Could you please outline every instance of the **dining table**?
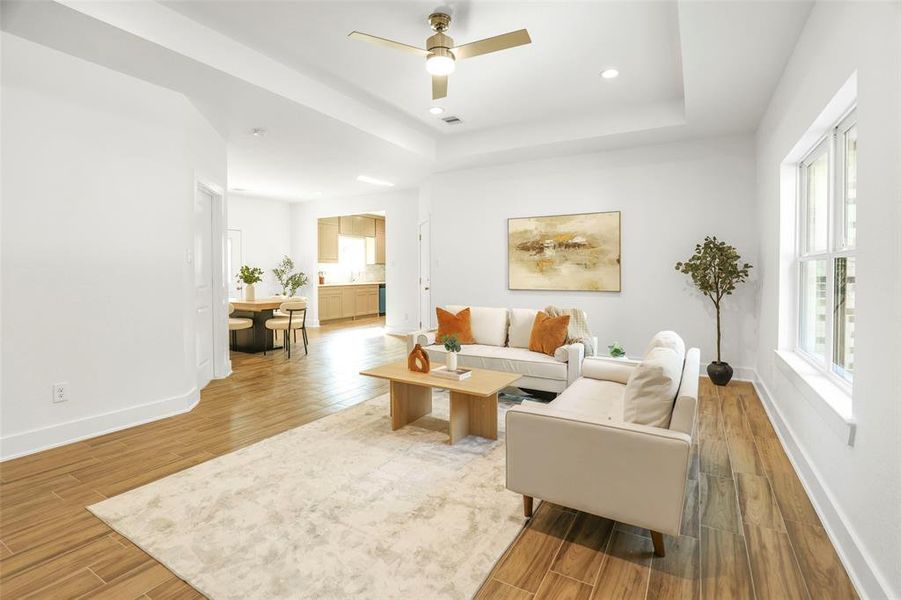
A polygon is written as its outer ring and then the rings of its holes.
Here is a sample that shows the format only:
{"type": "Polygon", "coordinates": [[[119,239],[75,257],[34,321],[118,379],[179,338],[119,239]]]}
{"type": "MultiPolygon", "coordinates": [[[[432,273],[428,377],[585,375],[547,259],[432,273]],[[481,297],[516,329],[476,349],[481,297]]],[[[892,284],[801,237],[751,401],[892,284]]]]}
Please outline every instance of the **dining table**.
{"type": "Polygon", "coordinates": [[[281,346],[275,346],[273,332],[265,327],[266,320],[273,318],[274,312],[285,300],[284,298],[269,298],[265,299],[245,300],[229,300],[235,310],[230,316],[234,318],[250,318],[253,322],[253,328],[237,331],[237,340],[235,349],[241,352],[261,352],[281,348],[281,346]]]}

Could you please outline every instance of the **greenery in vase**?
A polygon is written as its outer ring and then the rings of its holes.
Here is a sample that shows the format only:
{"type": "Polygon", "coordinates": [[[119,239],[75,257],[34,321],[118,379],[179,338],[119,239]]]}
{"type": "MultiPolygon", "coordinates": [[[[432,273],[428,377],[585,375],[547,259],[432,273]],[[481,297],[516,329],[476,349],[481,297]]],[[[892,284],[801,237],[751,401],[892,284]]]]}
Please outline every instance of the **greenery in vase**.
{"type": "Polygon", "coordinates": [[[618,342],[614,342],[614,343],[608,346],[609,354],[612,357],[617,358],[625,356],[625,352],[623,347],[618,342]]]}
{"type": "Polygon", "coordinates": [[[721,363],[721,305],[725,296],[731,295],[738,284],[746,281],[752,265],[748,263],[741,263],[741,257],[734,247],[713,237],[706,236],[702,244],[696,245],[694,254],[687,260],[676,263],[675,269],[690,276],[695,287],[714,304],[716,312],[716,339],[717,363],[721,363]]]}
{"type": "Polygon", "coordinates": [[[285,255],[282,260],[272,272],[276,279],[282,287],[282,294],[286,296],[293,297],[298,289],[305,286],[308,282],[307,276],[302,272],[294,273],[295,264],[291,258],[285,255]]]}
{"type": "Polygon", "coordinates": [[[452,335],[444,335],[440,341],[444,346],[445,350],[449,352],[461,352],[461,346],[459,342],[457,337],[452,335]]]}
{"type": "Polygon", "coordinates": [[[298,272],[289,276],[287,280],[287,288],[289,292],[289,296],[294,296],[299,288],[306,286],[308,282],[307,276],[302,272],[298,272]]]}
{"type": "Polygon", "coordinates": [[[288,295],[288,280],[295,267],[293,260],[289,257],[286,254],[281,261],[276,267],[271,270],[276,280],[281,286],[283,295],[288,295]]]}
{"type": "Polygon", "coordinates": [[[236,277],[237,280],[247,285],[252,285],[262,281],[263,269],[258,267],[251,267],[247,265],[242,265],[236,277]]]}

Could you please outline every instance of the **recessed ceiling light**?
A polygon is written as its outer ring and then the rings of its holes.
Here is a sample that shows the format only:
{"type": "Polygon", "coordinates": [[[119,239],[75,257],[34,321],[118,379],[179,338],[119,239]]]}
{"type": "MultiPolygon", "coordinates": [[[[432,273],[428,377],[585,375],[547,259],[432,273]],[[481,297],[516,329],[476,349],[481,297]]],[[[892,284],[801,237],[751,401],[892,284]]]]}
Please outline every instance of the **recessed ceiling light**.
{"type": "Polygon", "coordinates": [[[395,185],[394,183],[383,180],[378,179],[365,175],[358,175],[356,179],[361,182],[368,183],[373,185],[390,187],[395,185]]]}
{"type": "Polygon", "coordinates": [[[235,187],[236,188],[231,188],[231,191],[236,192],[243,192],[247,191],[243,188],[235,187]]]}
{"type": "Polygon", "coordinates": [[[601,77],[605,79],[613,79],[619,76],[619,71],[614,68],[608,68],[601,72],[601,77]]]}
{"type": "Polygon", "coordinates": [[[434,106],[429,109],[430,114],[437,115],[442,114],[445,110],[445,109],[439,106],[434,106]]]}
{"type": "Polygon", "coordinates": [[[265,135],[266,134],[266,130],[262,128],[253,128],[250,133],[254,136],[257,137],[261,137],[265,135]]]}

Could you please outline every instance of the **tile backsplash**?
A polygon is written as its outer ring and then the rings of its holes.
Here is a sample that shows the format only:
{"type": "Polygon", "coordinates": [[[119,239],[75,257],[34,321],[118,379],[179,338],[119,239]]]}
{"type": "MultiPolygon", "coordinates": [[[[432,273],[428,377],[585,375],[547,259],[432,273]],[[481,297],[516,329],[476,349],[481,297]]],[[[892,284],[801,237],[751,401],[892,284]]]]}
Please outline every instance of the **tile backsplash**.
{"type": "Polygon", "coordinates": [[[385,265],[379,264],[368,265],[361,271],[355,271],[352,273],[350,269],[339,264],[329,263],[320,263],[317,270],[325,274],[325,283],[347,283],[352,281],[352,275],[356,275],[355,280],[365,282],[383,282],[385,279],[385,265]]]}

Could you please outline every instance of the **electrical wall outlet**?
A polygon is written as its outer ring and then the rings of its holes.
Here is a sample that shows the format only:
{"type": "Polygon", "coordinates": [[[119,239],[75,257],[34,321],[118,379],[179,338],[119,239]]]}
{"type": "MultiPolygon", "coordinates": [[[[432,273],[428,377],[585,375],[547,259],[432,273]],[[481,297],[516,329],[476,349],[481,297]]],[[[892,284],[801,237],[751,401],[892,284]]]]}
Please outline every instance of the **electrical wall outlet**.
{"type": "Polygon", "coordinates": [[[57,383],[52,386],[52,403],[59,403],[68,401],[69,397],[68,392],[68,385],[65,381],[61,383],[57,383]]]}

